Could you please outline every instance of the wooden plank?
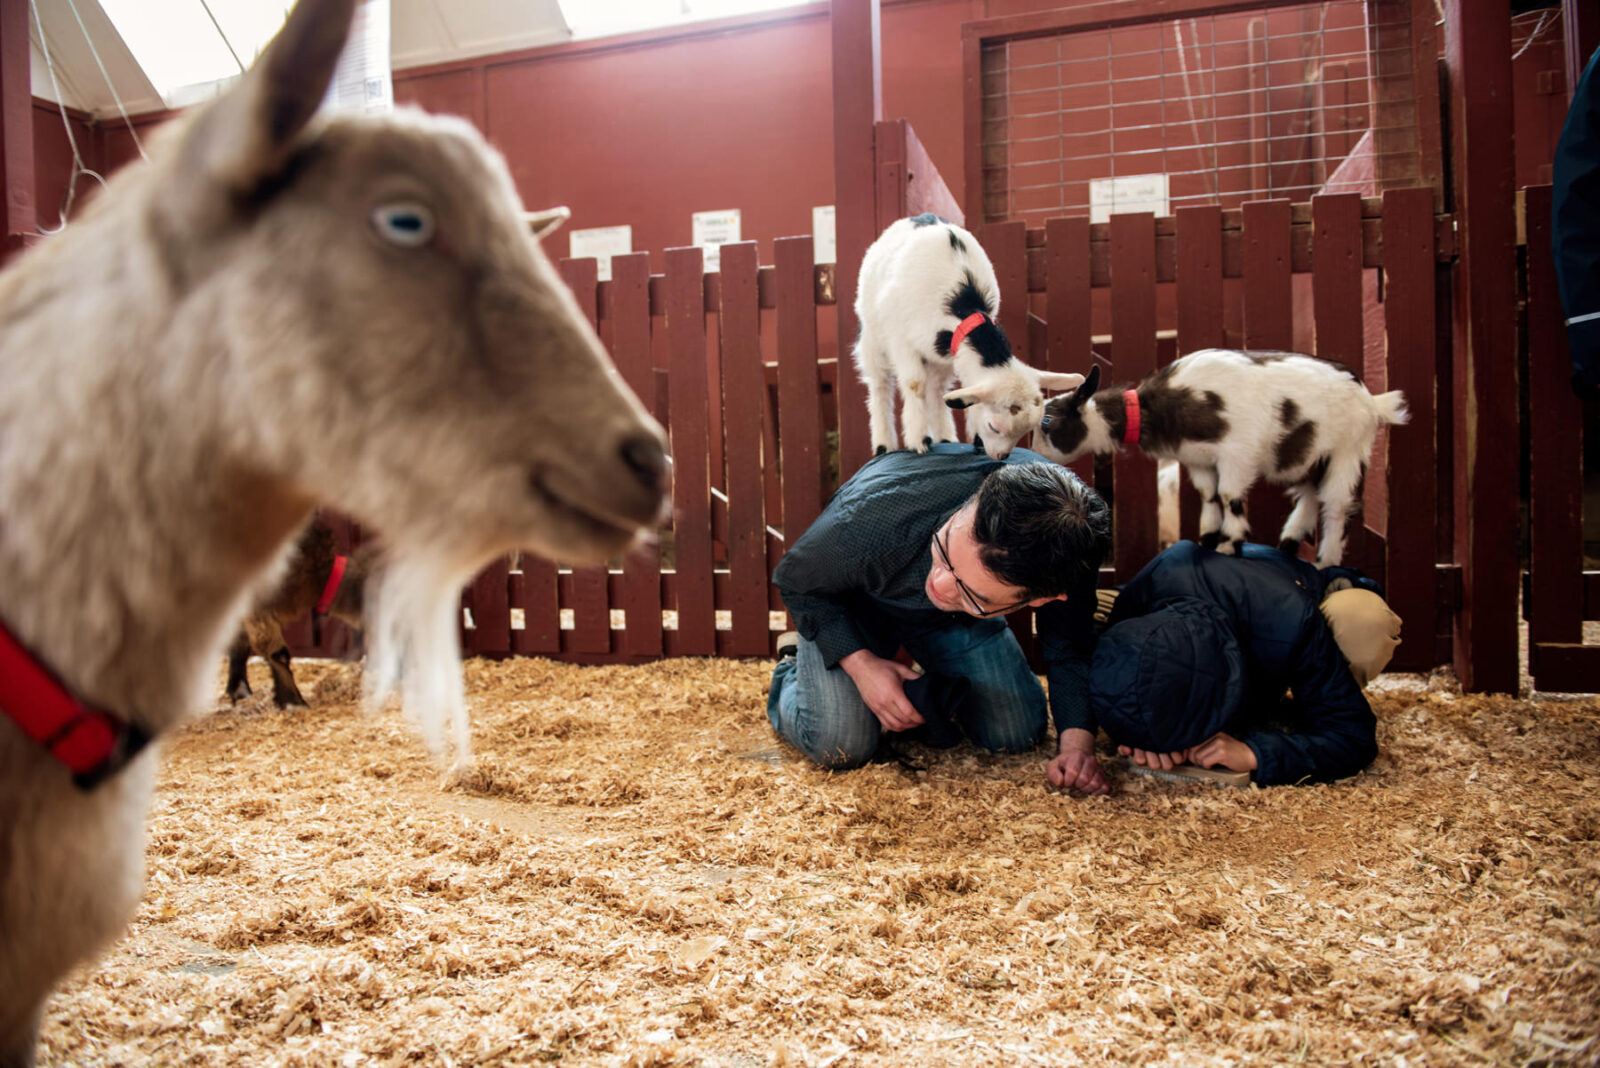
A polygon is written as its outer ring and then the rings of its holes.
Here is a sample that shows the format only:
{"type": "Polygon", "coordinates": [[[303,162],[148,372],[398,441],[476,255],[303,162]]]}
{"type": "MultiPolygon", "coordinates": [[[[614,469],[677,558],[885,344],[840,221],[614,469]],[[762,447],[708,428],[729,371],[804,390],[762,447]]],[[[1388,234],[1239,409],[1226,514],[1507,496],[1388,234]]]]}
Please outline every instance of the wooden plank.
{"type": "MultiPolygon", "coordinates": [[[[1290,257],[1291,206],[1287,200],[1250,201],[1243,205],[1244,245],[1244,346],[1250,349],[1293,349],[1293,296],[1290,257]]],[[[1251,540],[1275,546],[1290,509],[1282,488],[1259,480],[1248,495],[1247,506],[1251,540]]]]}
{"type": "Polygon", "coordinates": [[[1600,646],[1556,643],[1542,643],[1533,650],[1541,669],[1536,688],[1546,692],[1593,693],[1600,678],[1600,646]]]}
{"type": "Polygon", "coordinates": [[[766,390],[762,362],[757,284],[757,247],[753,242],[725,245],[722,250],[723,293],[720,320],[723,377],[720,390],[727,437],[728,552],[731,623],[726,652],[735,656],[764,656],[772,652],[768,616],[768,582],[764,501],[762,417],[766,390]]]}
{"type": "Polygon", "coordinates": [[[1046,293],[1047,347],[1040,365],[1051,371],[1086,373],[1093,362],[1092,335],[1092,297],[1089,273],[1089,223],[1086,217],[1049,219],[1046,223],[1047,281],[1046,293]]]}
{"type": "Polygon", "coordinates": [[[1216,204],[1179,208],[1175,215],[1175,279],[1177,283],[1177,351],[1179,355],[1226,344],[1223,313],[1222,236],[1222,211],[1216,204]]]}
{"type": "MultiPolygon", "coordinates": [[[[1529,422],[1530,462],[1531,617],[1529,623],[1530,673],[1539,689],[1552,689],[1545,657],[1552,644],[1581,644],[1584,613],[1583,550],[1583,410],[1569,383],[1570,358],[1551,250],[1551,187],[1539,186],[1526,189],[1528,381],[1528,410],[1538,415],[1529,422]]],[[[1591,688],[1600,684],[1600,674],[1590,679],[1591,688]]]]}
{"type": "MultiPolygon", "coordinates": [[[[1312,202],[1314,243],[1313,264],[1313,315],[1315,330],[1315,355],[1338,362],[1360,373],[1363,365],[1365,347],[1362,315],[1361,198],[1356,193],[1315,196],[1312,202]]],[[[1431,228],[1431,210],[1427,222],[1431,228]]],[[[1390,251],[1387,239],[1384,251],[1390,251]]]]}
{"type": "Polygon", "coordinates": [[[1454,409],[1461,416],[1455,421],[1454,557],[1463,567],[1464,598],[1457,620],[1455,670],[1467,691],[1515,693],[1519,684],[1517,547],[1519,435],[1517,393],[1508,374],[1516,363],[1514,172],[1510,22],[1506,0],[1444,0],[1445,60],[1449,73],[1455,206],[1460,226],[1456,289],[1454,409]]]}
{"type": "MultiPolygon", "coordinates": [[[[611,322],[610,336],[613,359],[627,386],[650,407],[654,393],[649,294],[649,253],[637,253],[612,258],[612,277],[607,305],[611,322]]],[[[659,656],[662,650],[662,602],[659,547],[654,541],[629,553],[623,560],[621,585],[613,602],[621,606],[625,625],[620,644],[630,654],[643,657],[659,656]]]]}
{"type": "Polygon", "coordinates": [[[983,205],[983,175],[982,144],[983,110],[982,41],[978,36],[967,32],[968,27],[964,24],[962,44],[962,95],[964,206],[967,229],[975,232],[986,220],[983,205]]]}
{"type": "Polygon", "coordinates": [[[1031,362],[1028,351],[1028,311],[1026,260],[1026,224],[1020,221],[984,225],[977,233],[978,239],[993,265],[1000,294],[999,321],[1017,356],[1027,362],[1031,362]]]}
{"type": "Polygon", "coordinates": [[[511,631],[512,652],[519,655],[552,655],[561,652],[560,611],[556,567],[549,562],[525,552],[521,556],[521,569],[509,576],[509,607],[522,610],[525,627],[511,631]]]}
{"type": "MultiPolygon", "coordinates": [[[[1174,215],[1175,273],[1177,308],[1177,355],[1182,355],[1208,348],[1226,346],[1223,295],[1223,212],[1217,204],[1181,207],[1174,215]]],[[[1197,541],[1200,498],[1186,474],[1179,481],[1179,537],[1197,541]]]]}
{"type": "Polygon", "coordinates": [[[20,250],[35,233],[37,222],[35,202],[35,136],[31,90],[30,5],[19,1],[0,4],[0,191],[4,194],[0,201],[0,236],[4,236],[4,247],[0,249],[0,256],[6,256],[20,250]]]}
{"type": "MultiPolygon", "coordinates": [[[[1374,392],[1381,392],[1384,379],[1381,348],[1370,354],[1365,345],[1364,298],[1361,253],[1362,200],[1356,193],[1314,197],[1312,204],[1314,243],[1312,304],[1316,355],[1341,363],[1361,377],[1374,392]],[[1364,361],[1370,357],[1378,362],[1376,368],[1366,367],[1364,361]]],[[[1365,480],[1361,522],[1353,518],[1346,525],[1346,561],[1357,567],[1357,560],[1382,559],[1384,550],[1369,527],[1381,534],[1387,532],[1388,480],[1382,475],[1387,463],[1387,436],[1380,427],[1381,442],[1374,450],[1371,470],[1378,472],[1365,480]]],[[[1417,359],[1427,350],[1424,346],[1410,355],[1417,359]]]]}
{"type": "MultiPolygon", "coordinates": [[[[573,573],[573,599],[570,606],[574,614],[574,628],[563,634],[565,646],[575,651],[590,653],[610,652],[610,633],[607,567],[602,565],[575,569],[573,573]]],[[[562,260],[559,265],[563,279],[573,294],[580,309],[593,327],[598,327],[597,297],[598,263],[592,258],[562,260]]]]}
{"type": "Polygon", "coordinates": [[[779,290],[778,328],[779,419],[780,454],[783,476],[783,534],[791,545],[819,514],[822,505],[823,465],[821,442],[820,388],[816,358],[816,319],[809,281],[813,241],[808,237],[779,238],[774,244],[779,290]]]}
{"type": "MultiPolygon", "coordinates": [[[[876,124],[882,116],[880,21],[880,0],[834,0],[830,20],[832,65],[836,250],[837,350],[840,360],[848,360],[858,331],[854,305],[860,262],[878,233],[874,136],[876,124]]],[[[865,463],[871,454],[864,386],[855,374],[841,374],[835,388],[840,415],[840,478],[845,478],[865,463]]],[[[813,344],[811,359],[817,359],[813,344]]]]}
{"type": "MultiPolygon", "coordinates": [[[[1093,348],[1092,295],[1088,266],[1089,221],[1086,217],[1047,219],[1048,286],[1046,293],[1046,344],[1043,366],[1050,371],[1087,374],[1095,359],[1093,348]]],[[[1087,454],[1068,466],[1087,484],[1093,486],[1094,457],[1087,454]]],[[[1103,367],[1103,376],[1110,368],[1103,367]]]]}
{"type": "Polygon", "coordinates": [[[673,536],[678,589],[677,655],[715,655],[716,645],[712,574],[709,450],[708,446],[710,387],[706,375],[706,333],[703,298],[703,255],[699,247],[669,249],[666,253],[668,308],[666,325],[671,383],[669,398],[669,429],[673,462],[673,536]]]}
{"type": "Polygon", "coordinates": [[[511,640],[508,561],[503,557],[491,564],[476,576],[470,585],[473,628],[470,640],[466,645],[472,653],[505,654],[511,652],[511,640]]]}
{"type": "MultiPolygon", "coordinates": [[[[1154,215],[1147,213],[1126,213],[1111,216],[1112,275],[1111,306],[1114,379],[1134,384],[1157,367],[1154,215]]],[[[1128,581],[1157,552],[1156,464],[1138,448],[1123,448],[1114,459],[1114,568],[1118,584],[1128,581]]]]}
{"type": "MultiPolygon", "coordinates": [[[[1385,333],[1388,362],[1388,388],[1405,391],[1411,423],[1393,430],[1393,446],[1387,453],[1388,520],[1386,554],[1386,593],[1390,604],[1412,634],[1432,635],[1437,613],[1433,584],[1437,506],[1435,439],[1435,269],[1431,253],[1432,191],[1424,187],[1394,190],[1385,194],[1385,333]]],[[[1395,669],[1417,670],[1433,666],[1435,652],[1424,643],[1403,643],[1396,654],[1395,669]]],[[[1368,472],[1368,481],[1382,480],[1386,469],[1375,464],[1368,472]]]]}

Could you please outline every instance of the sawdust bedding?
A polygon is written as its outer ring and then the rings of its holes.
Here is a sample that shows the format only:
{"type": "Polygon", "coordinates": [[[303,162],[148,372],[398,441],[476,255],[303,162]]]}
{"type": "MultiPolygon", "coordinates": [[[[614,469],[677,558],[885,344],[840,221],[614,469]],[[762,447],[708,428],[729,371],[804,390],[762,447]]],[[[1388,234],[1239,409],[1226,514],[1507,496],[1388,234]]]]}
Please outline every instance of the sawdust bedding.
{"type": "MultiPolygon", "coordinates": [[[[312,661],[297,666],[313,710],[282,714],[261,703],[220,709],[170,740],[149,829],[149,883],[130,933],[52,998],[43,1030],[43,1065],[600,1065],[1387,1064],[1592,1064],[1600,1060],[1600,708],[1593,699],[1463,697],[1448,676],[1385,676],[1373,689],[1383,755],[1353,781],[1320,787],[1238,790],[1123,775],[1112,797],[1089,799],[1052,792],[1041,774],[1046,753],[995,758],[964,748],[837,775],[815,770],[776,742],[763,716],[769,662],[675,660],[642,667],[580,667],[530,659],[467,664],[479,763],[470,783],[445,785],[399,714],[364,715],[354,665],[312,661]]],[[[271,691],[259,662],[251,681],[271,691]]]]}

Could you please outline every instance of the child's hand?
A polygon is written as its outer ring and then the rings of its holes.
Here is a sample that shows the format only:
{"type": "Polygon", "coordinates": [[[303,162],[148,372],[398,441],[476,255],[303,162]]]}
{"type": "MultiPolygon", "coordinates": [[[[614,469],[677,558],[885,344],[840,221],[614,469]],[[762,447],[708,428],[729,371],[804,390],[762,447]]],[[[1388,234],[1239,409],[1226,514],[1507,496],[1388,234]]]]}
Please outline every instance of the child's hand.
{"type": "Polygon", "coordinates": [[[1247,745],[1224,732],[1219,732],[1189,751],[1189,758],[1192,763],[1204,767],[1225,767],[1234,771],[1254,771],[1257,767],[1256,753],[1247,745]]]}
{"type": "Polygon", "coordinates": [[[1118,750],[1119,754],[1128,757],[1135,763],[1151,769],[1169,770],[1181,764],[1191,762],[1191,750],[1181,750],[1170,752],[1161,752],[1149,751],[1120,744],[1118,750]]]}

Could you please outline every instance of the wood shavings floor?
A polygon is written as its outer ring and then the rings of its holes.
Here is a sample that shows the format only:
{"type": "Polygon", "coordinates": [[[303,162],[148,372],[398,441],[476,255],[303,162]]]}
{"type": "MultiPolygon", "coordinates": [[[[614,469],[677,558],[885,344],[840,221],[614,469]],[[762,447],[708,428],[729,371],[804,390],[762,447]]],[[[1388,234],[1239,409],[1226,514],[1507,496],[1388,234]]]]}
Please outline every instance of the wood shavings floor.
{"type": "Polygon", "coordinates": [[[923,772],[888,763],[834,776],[813,769],[776,743],[763,714],[770,662],[678,659],[643,667],[576,667],[535,659],[467,664],[479,769],[471,787],[444,787],[401,716],[362,714],[354,666],[313,660],[296,666],[312,711],[221,708],[171,740],[150,822],[147,890],[133,928],[100,960],[74,974],[48,1005],[40,1061],[47,1066],[712,1065],[1280,1064],[1507,1065],[1600,1063],[1600,710],[1595,699],[1462,697],[1447,677],[1385,676],[1373,689],[1383,755],[1355,780],[1324,787],[1237,790],[1124,776],[1110,798],[1067,797],[1046,787],[1043,754],[991,758],[968,749],[918,754],[923,772]]]}

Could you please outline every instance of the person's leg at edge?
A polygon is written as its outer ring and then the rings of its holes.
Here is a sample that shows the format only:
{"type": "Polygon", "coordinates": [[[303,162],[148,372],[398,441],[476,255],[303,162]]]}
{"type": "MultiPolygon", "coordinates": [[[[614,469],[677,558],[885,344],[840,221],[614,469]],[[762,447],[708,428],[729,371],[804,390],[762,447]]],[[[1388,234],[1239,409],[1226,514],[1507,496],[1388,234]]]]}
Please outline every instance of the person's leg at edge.
{"type": "Polygon", "coordinates": [[[959,726],[974,744],[994,752],[1023,752],[1036,746],[1045,736],[1048,720],[1045,693],[1010,628],[1002,622],[997,627],[949,626],[924,632],[906,640],[906,647],[923,671],[968,679],[972,691],[961,710],[959,726]]]}

